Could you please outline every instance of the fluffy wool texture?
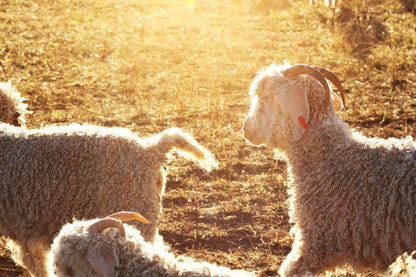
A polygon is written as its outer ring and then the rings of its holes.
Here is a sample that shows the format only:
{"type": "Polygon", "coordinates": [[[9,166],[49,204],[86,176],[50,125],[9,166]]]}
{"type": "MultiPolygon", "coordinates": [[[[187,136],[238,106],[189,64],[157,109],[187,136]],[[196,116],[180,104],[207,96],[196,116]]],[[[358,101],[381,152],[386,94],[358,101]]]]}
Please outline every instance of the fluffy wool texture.
{"type": "Polygon", "coordinates": [[[11,82],[0,82],[0,122],[5,122],[17,126],[25,126],[26,121],[25,120],[25,115],[31,112],[26,109],[28,105],[24,102],[26,99],[22,97],[17,89],[13,86],[12,86],[11,82]]]}
{"type": "Polygon", "coordinates": [[[165,184],[165,172],[162,166],[165,161],[167,152],[174,147],[192,155],[194,159],[207,169],[217,166],[213,155],[196,142],[191,136],[176,128],[169,129],[145,139],[140,138],[128,130],[120,128],[107,128],[89,125],[76,125],[48,127],[35,130],[27,130],[2,123],[0,127],[0,225],[0,234],[10,238],[15,260],[24,266],[34,275],[44,276],[44,256],[60,227],[74,218],[87,219],[105,216],[120,210],[128,210],[138,212],[147,218],[151,223],[147,225],[138,224],[145,240],[153,240],[157,232],[161,209],[161,202],[165,184]]]}
{"type": "Polygon", "coordinates": [[[368,138],[356,131],[350,130],[347,124],[335,113],[332,104],[324,108],[324,91],[322,86],[311,76],[285,77],[281,72],[290,65],[277,66],[273,65],[258,73],[251,87],[252,106],[244,124],[244,135],[252,143],[257,145],[264,144],[284,152],[288,162],[289,179],[288,183],[290,219],[293,225],[290,233],[295,236],[291,251],[281,266],[279,273],[283,276],[303,276],[309,274],[317,275],[348,263],[356,269],[370,269],[374,272],[383,272],[401,254],[416,249],[416,142],[410,137],[403,139],[391,139],[368,138]],[[292,97],[290,93],[294,87],[304,89],[310,109],[308,128],[299,140],[294,140],[292,134],[294,122],[289,119],[279,101],[280,97],[292,97]]]}
{"type": "Polygon", "coordinates": [[[404,254],[399,256],[394,263],[390,265],[388,269],[385,273],[384,276],[393,277],[407,277],[416,276],[416,250],[409,255],[408,253],[404,253],[404,254]]]}
{"type": "Polygon", "coordinates": [[[156,276],[160,277],[169,276],[187,276],[191,277],[216,276],[237,276],[242,277],[254,276],[254,274],[241,270],[234,270],[206,262],[199,262],[184,256],[176,256],[169,251],[169,247],[160,240],[155,240],[151,243],[145,241],[140,232],[134,227],[124,224],[126,236],[121,236],[119,230],[110,227],[101,233],[89,233],[87,229],[99,219],[87,221],[75,221],[74,223],[65,225],[59,234],[54,240],[51,250],[48,256],[48,266],[50,276],[68,277],[73,276],[81,277],[86,276],[90,277],[99,276],[90,264],[87,258],[87,254],[92,248],[109,246],[114,249],[118,260],[118,264],[115,276],[131,277],[146,276],[156,276]]]}

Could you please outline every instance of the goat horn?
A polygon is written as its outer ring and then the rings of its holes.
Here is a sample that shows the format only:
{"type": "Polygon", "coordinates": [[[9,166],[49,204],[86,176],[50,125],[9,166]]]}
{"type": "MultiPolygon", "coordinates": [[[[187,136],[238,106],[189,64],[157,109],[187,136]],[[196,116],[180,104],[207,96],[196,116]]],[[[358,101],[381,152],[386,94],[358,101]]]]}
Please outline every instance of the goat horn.
{"type": "Polygon", "coordinates": [[[92,234],[96,234],[100,233],[106,229],[109,228],[117,228],[120,232],[123,237],[125,237],[125,230],[123,225],[122,222],[116,219],[112,218],[105,218],[98,221],[93,224],[88,228],[88,232],[92,234]]]}
{"type": "Polygon", "coordinates": [[[119,220],[123,222],[125,221],[134,220],[138,220],[146,224],[149,224],[149,221],[144,218],[141,214],[133,212],[117,212],[119,213],[115,213],[108,216],[108,218],[114,218],[119,220]]]}
{"type": "Polygon", "coordinates": [[[298,75],[303,74],[309,75],[316,78],[322,85],[324,87],[325,93],[325,106],[326,108],[329,104],[330,100],[330,90],[328,85],[324,77],[321,72],[320,72],[316,69],[312,67],[307,65],[300,64],[291,67],[287,69],[282,72],[285,76],[291,75],[294,76],[298,75]]]}
{"type": "Polygon", "coordinates": [[[324,77],[330,81],[336,86],[340,93],[341,98],[343,103],[344,108],[346,108],[345,99],[345,91],[341,84],[340,80],[337,77],[334,73],[330,71],[325,68],[314,66],[324,77]]]}

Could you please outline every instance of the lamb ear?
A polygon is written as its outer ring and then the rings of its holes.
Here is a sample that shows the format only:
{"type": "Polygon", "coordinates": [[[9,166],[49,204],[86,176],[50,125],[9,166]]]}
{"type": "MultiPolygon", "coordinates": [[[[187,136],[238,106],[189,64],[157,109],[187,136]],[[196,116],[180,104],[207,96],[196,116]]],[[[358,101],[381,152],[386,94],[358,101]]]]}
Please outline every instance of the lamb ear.
{"type": "Polygon", "coordinates": [[[309,105],[307,100],[306,91],[298,87],[290,88],[284,95],[277,95],[276,97],[279,104],[284,114],[288,117],[292,131],[294,141],[299,140],[308,128],[309,112],[309,105]]]}
{"type": "Polygon", "coordinates": [[[102,243],[98,243],[89,247],[87,255],[87,259],[91,266],[98,276],[103,277],[116,277],[117,273],[116,268],[120,267],[119,266],[119,261],[114,248],[108,244],[102,243]]]}

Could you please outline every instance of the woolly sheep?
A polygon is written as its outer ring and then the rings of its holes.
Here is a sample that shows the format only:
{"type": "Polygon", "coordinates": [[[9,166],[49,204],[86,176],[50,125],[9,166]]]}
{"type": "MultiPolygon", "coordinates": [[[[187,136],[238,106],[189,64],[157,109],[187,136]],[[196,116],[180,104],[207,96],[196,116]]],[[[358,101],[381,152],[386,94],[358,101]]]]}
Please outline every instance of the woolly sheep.
{"type": "Polygon", "coordinates": [[[245,120],[243,127],[244,137],[254,145],[264,144],[284,152],[288,162],[289,180],[288,184],[290,221],[295,225],[290,229],[295,238],[291,251],[282,264],[279,273],[283,276],[303,276],[309,274],[317,275],[348,263],[357,270],[368,269],[381,273],[402,253],[416,249],[416,142],[410,137],[403,139],[389,139],[369,138],[356,131],[350,130],[347,124],[336,113],[332,101],[339,110],[343,102],[329,89],[324,76],[338,87],[343,98],[343,90],[338,79],[332,72],[322,68],[299,65],[291,67],[286,65],[273,65],[258,73],[250,87],[251,109],[245,120]]]}
{"type": "Polygon", "coordinates": [[[169,251],[169,247],[160,240],[149,243],[145,241],[138,230],[132,226],[124,224],[117,220],[109,218],[84,221],[76,221],[71,224],[66,224],[61,230],[59,235],[55,238],[48,256],[48,267],[50,276],[57,276],[61,277],[70,276],[109,276],[121,276],[125,277],[132,276],[136,277],[141,276],[187,276],[191,277],[216,276],[254,276],[254,274],[240,270],[234,270],[205,262],[198,262],[189,257],[181,256],[176,257],[169,251]]]}
{"type": "Polygon", "coordinates": [[[23,103],[26,99],[22,97],[15,87],[10,82],[0,82],[0,121],[11,124],[17,126],[25,126],[26,121],[25,120],[25,115],[31,112],[27,110],[27,104],[23,103]]]}
{"type": "Polygon", "coordinates": [[[141,213],[152,222],[145,226],[139,226],[145,240],[152,241],[157,233],[165,182],[165,173],[162,166],[166,158],[166,153],[175,147],[190,154],[208,170],[217,166],[214,157],[194,140],[191,136],[176,128],[169,129],[145,139],[140,138],[128,130],[120,128],[109,128],[87,125],[52,126],[34,130],[23,129],[3,123],[0,127],[0,209],[0,234],[12,240],[9,244],[13,251],[14,259],[28,269],[33,275],[44,276],[44,256],[63,223],[72,222],[73,217],[84,219],[100,217],[119,210],[131,210],[141,213]]]}

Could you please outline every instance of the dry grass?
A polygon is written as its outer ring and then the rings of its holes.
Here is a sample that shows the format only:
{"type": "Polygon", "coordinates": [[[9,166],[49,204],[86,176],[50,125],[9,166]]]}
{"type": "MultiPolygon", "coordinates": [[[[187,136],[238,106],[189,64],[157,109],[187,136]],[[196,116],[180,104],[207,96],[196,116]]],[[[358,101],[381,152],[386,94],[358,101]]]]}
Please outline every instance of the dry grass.
{"type": "MultiPolygon", "coordinates": [[[[29,108],[35,112],[29,116],[27,126],[33,128],[49,124],[65,124],[71,122],[87,122],[108,126],[122,126],[144,135],[157,132],[171,126],[183,127],[217,155],[221,168],[211,174],[204,173],[191,164],[175,159],[170,162],[161,233],[176,251],[232,267],[258,271],[263,276],[274,276],[291,245],[286,204],[286,163],[269,149],[251,147],[243,141],[240,129],[249,104],[248,87],[257,70],[271,63],[307,63],[326,67],[336,72],[346,87],[349,110],[341,114],[351,125],[369,135],[402,137],[415,134],[416,66],[416,18],[397,1],[356,1],[349,4],[355,15],[349,23],[363,31],[362,36],[353,35],[336,20],[339,13],[318,5],[313,7],[303,2],[294,2],[290,6],[259,13],[250,10],[249,1],[239,0],[180,0],[145,1],[129,0],[100,1],[96,0],[65,0],[51,1],[3,0],[0,5],[0,81],[11,80],[28,100],[29,108]],[[382,38],[366,42],[366,55],[357,55],[357,48],[366,36],[376,36],[366,19],[367,14],[382,25],[385,32],[382,38]]],[[[3,260],[0,276],[21,276],[22,270],[3,260]]],[[[337,274],[355,276],[353,272],[337,274]]]]}

